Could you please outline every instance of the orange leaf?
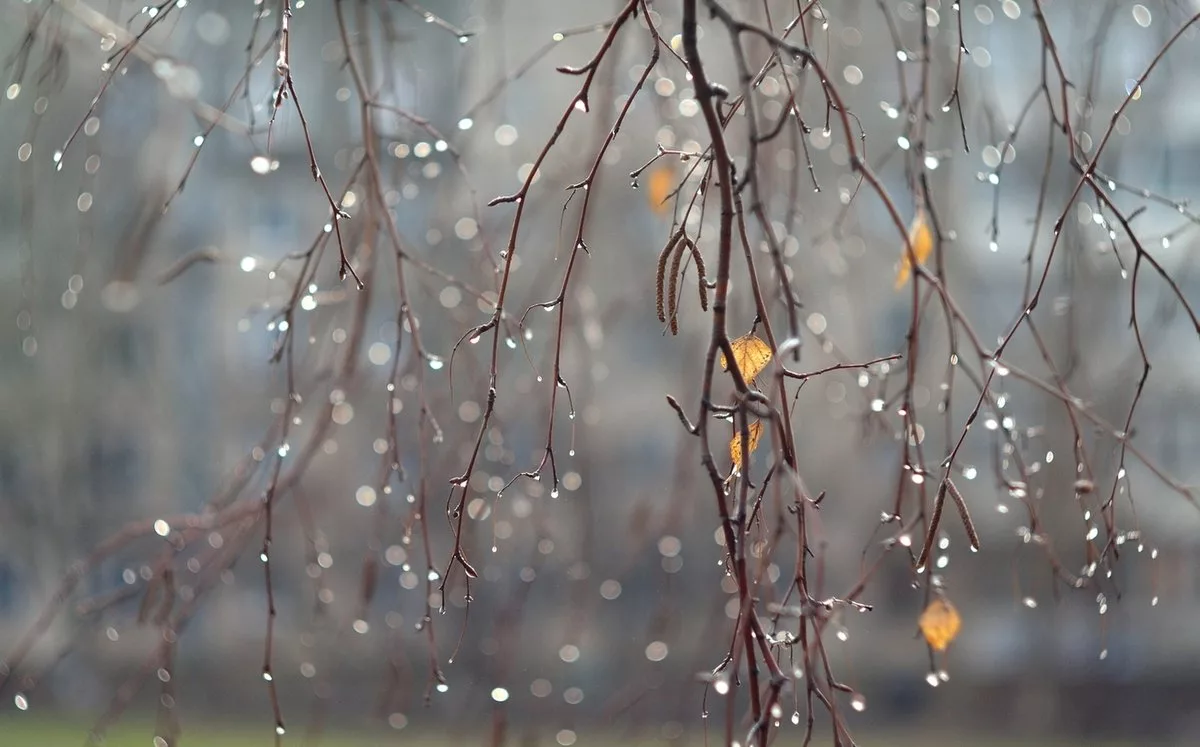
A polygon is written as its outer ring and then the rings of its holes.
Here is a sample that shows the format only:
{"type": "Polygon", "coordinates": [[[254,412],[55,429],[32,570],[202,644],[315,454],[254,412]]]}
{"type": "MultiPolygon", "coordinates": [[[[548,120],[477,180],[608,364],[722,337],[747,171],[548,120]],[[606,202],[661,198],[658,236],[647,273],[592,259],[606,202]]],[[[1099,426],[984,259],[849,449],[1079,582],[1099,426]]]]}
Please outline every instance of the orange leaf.
{"type": "MultiPolygon", "coordinates": [[[[933,236],[929,227],[925,210],[921,208],[917,212],[910,227],[908,241],[911,245],[918,263],[924,264],[933,249],[933,236]]],[[[908,282],[912,267],[907,246],[901,246],[902,253],[900,267],[895,282],[895,290],[900,290],[908,282]]]]}
{"type": "MultiPolygon", "coordinates": [[[[742,459],[742,434],[740,428],[736,428],[735,433],[730,443],[730,451],[733,465],[735,466],[735,470],[740,471],[742,459]]],[[[748,453],[752,455],[757,447],[763,428],[762,421],[756,420],[749,424],[748,428],[749,436],[748,453]]]]}
{"type": "MultiPolygon", "coordinates": [[[[766,342],[752,333],[750,333],[731,341],[735,361],[744,378],[748,383],[753,381],[761,371],[765,368],[772,358],[772,350],[766,342]]],[[[721,364],[723,370],[727,370],[728,364],[722,353],[721,364]]]]}
{"type": "Polygon", "coordinates": [[[937,651],[945,651],[950,642],[954,640],[961,627],[961,619],[956,609],[948,600],[941,598],[935,598],[919,617],[919,627],[929,645],[937,651]]]}
{"type": "Polygon", "coordinates": [[[653,169],[650,173],[648,179],[647,200],[652,210],[659,215],[666,212],[670,206],[669,199],[676,185],[675,180],[675,168],[665,164],[653,169]]]}

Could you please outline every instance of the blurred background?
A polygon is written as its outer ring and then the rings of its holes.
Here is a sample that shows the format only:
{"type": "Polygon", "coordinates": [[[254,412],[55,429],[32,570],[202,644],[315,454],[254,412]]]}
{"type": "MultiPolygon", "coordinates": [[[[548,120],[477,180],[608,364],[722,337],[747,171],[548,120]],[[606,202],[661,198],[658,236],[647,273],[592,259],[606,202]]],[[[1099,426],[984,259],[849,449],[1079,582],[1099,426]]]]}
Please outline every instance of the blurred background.
{"type": "MultiPolygon", "coordinates": [[[[239,729],[268,744],[276,721],[262,671],[269,604],[260,560],[262,525],[201,523],[273,495],[274,684],[290,735],[371,731],[371,744],[484,742],[502,724],[509,739],[528,744],[703,743],[708,710],[724,719],[724,702],[698,676],[722,663],[739,607],[699,446],[664,402],[669,393],[695,413],[710,322],[685,276],[676,337],[655,318],[655,263],[681,210],[668,199],[695,162],[668,153],[630,181],[662,149],[698,154],[710,142],[682,63],[665,49],[599,166],[584,219],[580,190],[654,44],[643,13],[620,29],[594,77],[588,111],[574,111],[525,197],[497,348],[496,412],[482,437],[493,336],[463,337],[491,317],[517,206],[486,202],[521,189],[582,81],[554,70],[590,61],[624,3],[551,0],[292,1],[289,63],[295,89],[273,117],[281,3],[3,0],[0,47],[6,65],[0,122],[0,626],[0,745],[53,744],[48,730],[119,716],[150,736],[239,729]],[[405,252],[405,299],[397,293],[395,249],[368,196],[360,96],[345,58],[348,44],[382,105],[372,113],[382,192],[405,252]],[[480,575],[468,589],[459,570],[438,590],[454,548],[452,483],[469,465],[462,548],[480,575]],[[330,192],[350,216],[333,229],[329,200],[312,175],[309,144],[330,192]],[[338,232],[367,289],[338,279],[338,232]],[[550,440],[556,469],[529,480],[550,440]],[[572,251],[581,219],[588,253],[572,251]]],[[[916,212],[918,172],[938,217],[946,287],[985,346],[1003,336],[1021,313],[1029,271],[1041,275],[1055,217],[1066,216],[1035,319],[1058,367],[1050,372],[1030,335],[1016,335],[1004,363],[1064,387],[1100,420],[1083,424],[1099,500],[1078,500],[1071,419],[1059,396],[1014,375],[992,384],[1004,407],[982,409],[953,466],[983,544],[972,554],[956,518],[945,520],[934,572],[963,617],[962,633],[933,666],[917,628],[927,581],[881,519],[907,484],[896,395],[906,374],[903,362],[832,372],[792,387],[800,471],[810,492],[827,494],[813,524],[817,597],[843,595],[871,568],[861,599],[873,612],[840,612],[827,631],[831,666],[866,702],[845,718],[862,743],[1198,743],[1200,732],[1200,515],[1184,493],[1200,476],[1197,326],[1165,282],[1144,266],[1134,292],[1132,243],[1087,189],[1069,203],[1079,175],[1047,110],[1068,95],[1074,143],[1085,160],[1112,129],[1099,168],[1142,243],[1190,301],[1200,297],[1194,245],[1200,44],[1190,27],[1139,89],[1136,81],[1169,38],[1200,10],[1195,2],[1024,0],[783,2],[729,0],[729,11],[778,33],[806,7],[805,35],[861,128],[860,147],[907,221],[916,212]],[[1112,491],[1123,536],[1119,563],[1090,569],[1090,513],[1112,491]],[[928,35],[930,109],[923,154],[912,146],[928,35]],[[1046,537],[1067,569],[1092,580],[1080,591],[1056,581],[1041,546],[1046,537]],[[1136,304],[1151,372],[1127,426],[1143,365],[1129,317],[1136,304]],[[1040,7],[1071,86],[1061,94],[1037,19],[1040,7]],[[1016,493],[1009,478],[1014,441],[1034,480],[1016,493]],[[1122,460],[1120,433],[1138,450],[1122,460]]],[[[802,76],[801,118],[758,151],[762,197],[801,302],[801,372],[907,352],[913,296],[893,288],[903,245],[880,200],[851,173],[848,147],[812,73],[790,60],[765,75],[756,94],[757,117],[774,123],[802,76]]],[[[950,336],[935,303],[924,317],[913,400],[931,473],[954,444],[980,393],[961,375],[943,414],[950,336]]],[[[769,532],[787,516],[765,511],[763,601],[785,594],[795,561],[794,536],[775,548],[769,532]]],[[[731,90],[739,87],[726,30],[701,11],[707,71],[731,90]]],[[[729,332],[750,331],[755,305],[736,250],[729,332]]],[[[789,685],[781,697],[780,744],[803,739],[804,696],[789,685]]],[[[714,273],[716,199],[689,222],[714,273]]],[[[680,2],[654,2],[651,19],[670,47],[680,28],[680,2]]],[[[751,226],[756,266],[770,278],[766,240],[751,226]]],[[[760,448],[751,474],[761,480],[774,450],[760,448]]],[[[745,129],[737,120],[730,141],[744,164],[745,129]]],[[[771,50],[744,37],[757,70],[771,50]]],[[[724,441],[713,441],[720,469],[730,468],[724,441]]],[[[960,339],[964,367],[982,368],[960,339]]]]}

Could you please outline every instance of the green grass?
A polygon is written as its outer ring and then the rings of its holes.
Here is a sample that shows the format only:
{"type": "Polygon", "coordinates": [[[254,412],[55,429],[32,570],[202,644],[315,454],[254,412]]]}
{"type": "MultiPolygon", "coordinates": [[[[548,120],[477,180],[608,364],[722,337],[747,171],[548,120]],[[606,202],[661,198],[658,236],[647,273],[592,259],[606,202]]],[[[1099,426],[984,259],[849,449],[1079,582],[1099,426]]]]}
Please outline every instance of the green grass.
{"type": "MultiPolygon", "coordinates": [[[[982,734],[936,734],[906,732],[897,733],[855,733],[856,741],[864,747],[1021,747],[1134,747],[1135,743],[1117,741],[995,738],[982,734]]],[[[74,720],[57,720],[25,714],[0,715],[0,747],[83,747],[89,724],[74,720]]],[[[185,723],[180,743],[182,747],[273,747],[274,739],[268,728],[243,725],[215,726],[210,722],[185,723]]],[[[319,747],[451,747],[462,742],[434,734],[414,734],[409,730],[351,734],[340,729],[322,736],[319,747]]],[[[686,742],[667,742],[661,739],[648,738],[632,740],[615,736],[609,740],[583,730],[576,747],[698,747],[705,743],[698,733],[686,742]]],[[[143,720],[117,723],[107,734],[103,747],[152,747],[153,724],[143,720]]],[[[284,743],[289,747],[304,746],[303,733],[288,734],[284,743]]],[[[548,747],[557,747],[552,730],[548,730],[538,744],[548,747]]],[[[486,735],[481,733],[478,740],[469,740],[467,744],[486,744],[486,735]]],[[[509,745],[521,743],[516,734],[510,736],[509,745]]],[[[827,744],[814,739],[814,745],[827,744]]]]}
{"type": "MultiPolygon", "coordinates": [[[[70,721],[57,721],[9,715],[0,717],[0,747],[83,747],[90,725],[82,722],[70,721]]],[[[210,724],[185,724],[180,743],[189,747],[272,747],[275,740],[267,727],[256,728],[242,725],[216,728],[210,724]]],[[[114,724],[103,742],[104,747],[151,747],[154,731],[152,722],[134,722],[114,724]]],[[[321,747],[373,747],[400,743],[399,733],[386,737],[363,735],[325,735],[320,742],[321,747]]],[[[285,737],[285,745],[303,745],[302,734],[285,737]]]]}

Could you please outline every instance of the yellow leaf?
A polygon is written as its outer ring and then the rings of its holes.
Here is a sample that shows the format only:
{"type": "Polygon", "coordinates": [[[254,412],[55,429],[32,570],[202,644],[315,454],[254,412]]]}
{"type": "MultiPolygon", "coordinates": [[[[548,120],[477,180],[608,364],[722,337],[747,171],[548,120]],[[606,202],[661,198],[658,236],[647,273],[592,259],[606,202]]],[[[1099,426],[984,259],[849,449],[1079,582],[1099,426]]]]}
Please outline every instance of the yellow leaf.
{"type": "MultiPolygon", "coordinates": [[[[748,383],[753,381],[761,371],[765,368],[772,358],[772,352],[770,346],[752,332],[731,341],[735,361],[743,377],[748,383]]],[[[727,370],[728,364],[723,353],[721,359],[722,370],[727,370]]]]}
{"type": "Polygon", "coordinates": [[[935,598],[919,617],[919,626],[928,644],[937,651],[945,651],[950,642],[954,640],[961,626],[961,619],[956,609],[949,601],[942,598],[935,598]]]}
{"type": "MultiPolygon", "coordinates": [[[[924,264],[933,249],[933,236],[929,227],[925,210],[921,208],[917,212],[910,227],[908,240],[919,264],[924,264]]],[[[896,290],[902,289],[909,279],[912,267],[906,245],[901,247],[902,253],[900,267],[895,282],[896,290]]]]}
{"type": "Polygon", "coordinates": [[[652,169],[648,178],[647,200],[652,210],[659,215],[666,212],[670,206],[669,199],[676,185],[675,178],[675,168],[665,164],[652,169]]]}
{"type": "MultiPolygon", "coordinates": [[[[742,434],[740,428],[735,428],[735,433],[730,443],[730,451],[733,464],[739,472],[741,468],[742,446],[742,434]]],[[[749,424],[748,428],[749,436],[748,453],[752,455],[757,447],[763,428],[762,421],[756,420],[749,424]]]]}

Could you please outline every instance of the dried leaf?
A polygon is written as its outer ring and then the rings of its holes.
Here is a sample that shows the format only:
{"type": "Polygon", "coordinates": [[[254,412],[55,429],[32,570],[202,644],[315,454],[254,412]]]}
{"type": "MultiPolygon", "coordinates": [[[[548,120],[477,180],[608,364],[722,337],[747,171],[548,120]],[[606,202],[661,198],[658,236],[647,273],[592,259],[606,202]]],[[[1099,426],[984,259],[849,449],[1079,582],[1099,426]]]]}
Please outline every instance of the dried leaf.
{"type": "MultiPolygon", "coordinates": [[[[918,210],[910,226],[908,240],[919,264],[924,264],[933,249],[933,236],[928,224],[927,215],[923,208],[918,210]]],[[[895,290],[900,290],[909,280],[912,268],[907,246],[901,246],[902,253],[900,267],[895,282],[895,290]]]]}
{"type": "MultiPolygon", "coordinates": [[[[750,333],[731,341],[735,361],[744,379],[748,382],[753,381],[761,371],[765,368],[772,358],[772,350],[766,342],[752,333],[750,333]]],[[[723,370],[728,369],[728,363],[722,353],[721,364],[723,370]]]]}
{"type": "MultiPolygon", "coordinates": [[[[740,471],[742,466],[741,462],[742,452],[742,435],[740,427],[735,429],[735,433],[730,443],[730,450],[732,462],[736,470],[740,471]]],[[[749,424],[748,428],[749,436],[748,453],[752,455],[757,447],[762,433],[763,427],[762,421],[756,420],[749,424]]]]}
{"type": "Polygon", "coordinates": [[[919,627],[929,645],[937,651],[944,651],[957,635],[961,626],[961,619],[955,607],[947,600],[939,597],[933,600],[919,618],[919,627]]]}
{"type": "Polygon", "coordinates": [[[649,205],[655,213],[662,214],[668,210],[670,206],[669,199],[676,186],[675,177],[675,169],[669,165],[664,164],[655,168],[649,173],[646,194],[649,205]]]}

